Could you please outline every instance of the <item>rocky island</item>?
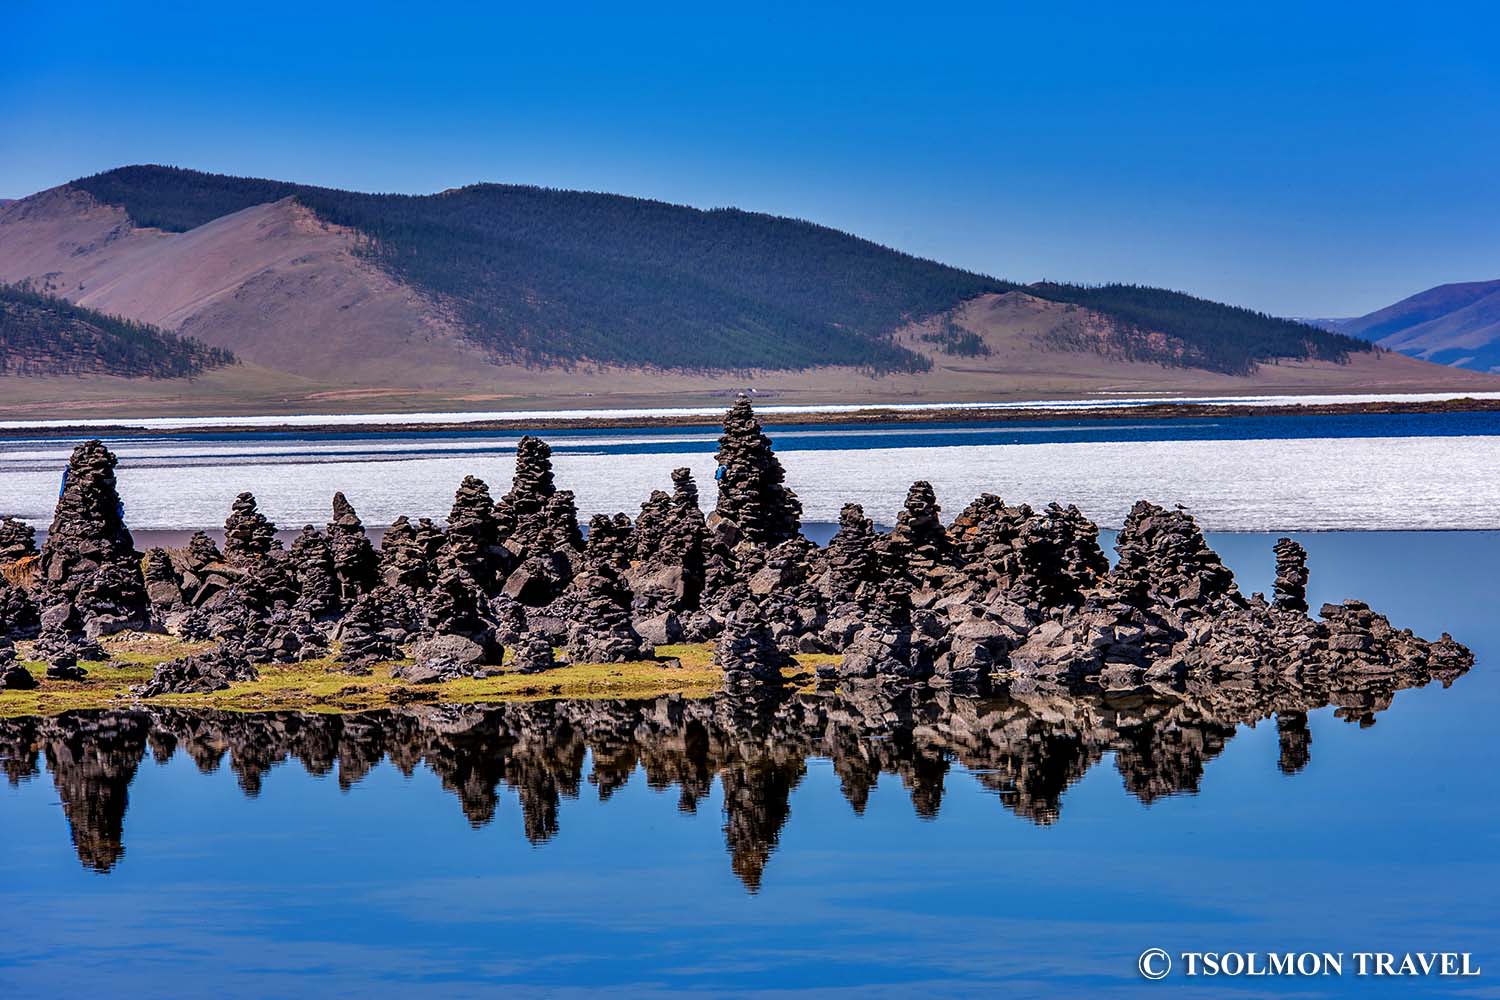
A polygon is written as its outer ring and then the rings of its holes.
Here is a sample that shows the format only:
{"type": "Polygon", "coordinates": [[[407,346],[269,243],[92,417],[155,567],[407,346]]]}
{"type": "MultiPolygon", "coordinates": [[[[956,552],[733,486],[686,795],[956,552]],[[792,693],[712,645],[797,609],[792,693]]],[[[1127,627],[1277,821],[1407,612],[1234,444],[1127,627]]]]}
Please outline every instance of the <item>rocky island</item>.
{"type": "Polygon", "coordinates": [[[595,515],[582,531],[572,494],[555,483],[548,444],[529,435],[518,443],[514,481],[497,499],[482,479],[465,477],[445,518],[402,516],[375,543],[344,494],[334,493],[325,526],[306,525],[288,546],[248,491],[231,504],[221,545],[200,531],[180,550],[136,551],[115,480],[116,457],[97,439],[73,450],[53,521],[39,552],[31,528],[9,518],[0,523],[0,691],[96,684],[110,674],[110,637],[161,634],[157,649],[182,648],[109,696],[122,701],[233,690],[297,665],[303,677],[311,665],[356,689],[364,677],[431,702],[454,682],[536,675],[614,664],[669,677],[691,659],[730,695],[812,686],[942,689],[979,694],[1041,684],[1116,690],[1273,677],[1412,675],[1454,676],[1473,664],[1470,652],[1446,634],[1426,641],[1353,599],[1308,613],[1306,551],[1290,538],[1275,543],[1276,579],[1272,595],[1244,595],[1187,510],[1138,501],[1118,535],[1113,566],[1100,545],[1099,529],[1074,506],[1011,506],[994,494],[980,495],[947,524],[931,484],[914,482],[894,528],[882,533],[856,504],[844,506],[832,540],[821,548],[801,533],[801,505],[747,399],[739,399],[725,416],[713,509],[705,516],[693,476],[680,468],[631,515],[595,515]]]}

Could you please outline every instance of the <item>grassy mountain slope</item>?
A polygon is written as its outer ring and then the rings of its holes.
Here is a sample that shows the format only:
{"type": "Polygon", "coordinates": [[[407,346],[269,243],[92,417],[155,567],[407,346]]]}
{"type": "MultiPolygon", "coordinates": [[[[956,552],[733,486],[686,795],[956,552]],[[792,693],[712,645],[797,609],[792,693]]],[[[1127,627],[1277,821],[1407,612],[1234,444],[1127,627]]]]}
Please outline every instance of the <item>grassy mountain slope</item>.
{"type": "Polygon", "coordinates": [[[1337,327],[1342,331],[1374,342],[1384,347],[1437,363],[1487,371],[1500,371],[1500,280],[1441,285],[1414,295],[1362,317],[1340,321],[1337,327]]]}
{"type": "MultiPolygon", "coordinates": [[[[359,253],[393,277],[443,305],[468,338],[503,359],[545,365],[589,362],[707,371],[758,369],[797,370],[837,364],[877,372],[923,372],[932,366],[930,347],[952,331],[921,344],[899,341],[895,331],[978,298],[1019,288],[1010,282],[951,268],[811,223],[730,209],[708,211],[621,196],[486,184],[425,196],[361,194],[267,180],[226,177],[167,167],[137,166],[85,178],[69,185],[124,211],[135,225],[171,232],[189,232],[230,214],[291,196],[325,222],[362,234],[359,253]]],[[[1369,346],[1316,328],[1157,289],[1114,285],[1091,288],[1048,283],[1027,289],[1033,296],[1086,307],[1113,320],[1113,332],[1077,343],[1058,340],[1051,349],[1240,375],[1273,358],[1338,361],[1369,346]]]]}
{"type": "Polygon", "coordinates": [[[98,313],[60,299],[12,286],[0,285],[0,375],[67,375],[88,374],[159,378],[189,377],[234,363],[234,354],[136,322],[98,313]]]}

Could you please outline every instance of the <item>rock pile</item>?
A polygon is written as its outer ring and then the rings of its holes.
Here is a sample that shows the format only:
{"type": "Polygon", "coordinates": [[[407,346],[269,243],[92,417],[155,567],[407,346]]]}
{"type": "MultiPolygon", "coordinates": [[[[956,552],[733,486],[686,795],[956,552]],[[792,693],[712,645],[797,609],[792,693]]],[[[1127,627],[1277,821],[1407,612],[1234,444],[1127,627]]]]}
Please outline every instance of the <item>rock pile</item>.
{"type": "Polygon", "coordinates": [[[37,686],[37,682],[30,672],[17,661],[14,642],[0,635],[0,691],[32,690],[37,686]]]}
{"type": "Polygon", "coordinates": [[[0,518],[0,565],[9,564],[37,554],[35,542],[35,530],[31,525],[12,517],[0,518]]]}
{"type": "Polygon", "coordinates": [[[40,614],[39,609],[27,590],[12,584],[0,575],[0,636],[13,639],[33,638],[40,627],[40,614]]]}
{"type": "Polygon", "coordinates": [[[741,539],[755,546],[773,546],[796,536],[800,530],[801,505],[795,493],[784,485],[784,471],[758,421],[747,398],[740,397],[725,417],[717,455],[719,470],[719,489],[715,515],[734,524],[741,539]]]}
{"type": "MultiPolygon", "coordinates": [[[[332,635],[353,669],[412,653],[400,671],[408,680],[433,681],[494,673],[512,647],[510,670],[531,671],[555,666],[554,647],[565,646],[573,663],[651,659],[658,645],[714,641],[730,687],[778,687],[789,655],[832,654],[819,677],[872,691],[920,686],[984,692],[987,687],[1075,680],[1119,690],[1162,681],[1201,683],[1271,676],[1462,672],[1473,657],[1448,637],[1428,643],[1355,601],[1323,606],[1320,620],[1307,616],[1307,552],[1289,538],[1277,541],[1275,598],[1244,597],[1190,514],[1141,501],[1132,508],[1117,539],[1118,564],[1110,570],[1096,526],[1075,507],[1011,505],[991,493],[973,500],[946,529],[932,484],[913,483],[893,530],[882,536],[857,504],[844,506],[833,540],[822,550],[800,534],[800,506],[747,401],[740,399],[724,419],[717,509],[705,519],[689,469],[673,470],[671,491],[654,490],[633,522],[624,514],[593,516],[585,544],[571,493],[557,489],[548,445],[528,435],[518,444],[515,479],[498,503],[481,480],[467,476],[457,491],[446,531],[427,519],[398,518],[375,553],[357,514],[339,493],[325,535],[308,525],[285,552],[250,493],[237,498],[226,525],[226,556],[200,532],[175,559],[159,548],[147,554],[143,576],[114,488],[114,457],[95,441],[77,449],[41,561],[41,610],[16,586],[0,584],[0,634],[39,635],[37,653],[55,677],[78,676],[77,661],[105,654],[88,636],[150,623],[149,609],[184,637],[220,642],[220,657],[247,664],[297,661],[325,654],[332,635]]],[[[0,538],[22,550],[30,537],[3,523],[0,538]]],[[[180,667],[181,683],[195,683],[202,665],[180,667]]]]}
{"type": "Polygon", "coordinates": [[[167,551],[160,547],[153,547],[147,551],[143,561],[143,576],[148,597],[152,606],[160,612],[167,612],[177,610],[183,604],[182,581],[167,551]]]}
{"type": "Polygon", "coordinates": [[[134,542],[124,522],[124,508],[117,491],[115,475],[116,457],[96,439],[79,445],[72,453],[49,533],[41,553],[42,626],[95,637],[130,629],[144,630],[150,626],[150,606],[134,542]]]}
{"type": "Polygon", "coordinates": [[[782,650],[766,625],[752,594],[747,587],[738,587],[725,597],[731,607],[716,644],[714,661],[724,672],[726,688],[732,690],[766,686],[779,687],[784,683],[782,668],[792,663],[791,657],[782,650]]]}
{"type": "Polygon", "coordinates": [[[342,492],[335,492],[332,501],[333,520],[325,527],[339,590],[338,596],[341,603],[351,603],[375,586],[379,562],[359,517],[342,492]]]}
{"type": "Polygon", "coordinates": [[[1276,575],[1274,587],[1274,602],[1277,607],[1288,612],[1306,613],[1309,609],[1306,597],[1306,589],[1309,578],[1307,566],[1307,553],[1304,547],[1290,538],[1281,538],[1275,543],[1274,550],[1276,561],[1276,575]]]}
{"type": "Polygon", "coordinates": [[[277,547],[276,526],[258,510],[256,498],[249,492],[241,492],[231,504],[231,511],[225,522],[225,538],[224,553],[231,565],[246,566],[252,564],[277,547]]]}
{"type": "Polygon", "coordinates": [[[143,685],[132,688],[132,694],[144,698],[167,694],[209,693],[226,689],[234,683],[258,680],[258,669],[237,654],[220,649],[189,656],[164,663],[156,668],[150,681],[143,685]]]}
{"type": "Polygon", "coordinates": [[[654,650],[635,629],[631,616],[631,592],[620,576],[608,564],[591,564],[574,578],[568,595],[573,613],[567,629],[567,649],[570,660],[579,663],[614,663],[652,659],[654,650]]]}

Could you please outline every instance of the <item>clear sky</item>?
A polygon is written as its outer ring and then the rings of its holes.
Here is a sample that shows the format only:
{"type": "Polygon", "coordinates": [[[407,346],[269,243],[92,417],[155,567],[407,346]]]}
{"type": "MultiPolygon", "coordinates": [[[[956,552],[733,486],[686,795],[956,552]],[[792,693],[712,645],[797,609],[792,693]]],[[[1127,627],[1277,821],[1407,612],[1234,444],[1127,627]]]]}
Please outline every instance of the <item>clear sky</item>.
{"type": "Polygon", "coordinates": [[[123,163],[154,162],[365,190],[427,192],[483,180],[612,191],[704,206],[728,205],[816,220],[924,256],[1015,280],[1129,281],[1161,285],[1289,316],[1357,315],[1434,284],[1500,276],[1500,6],[1483,4],[1046,2],[965,4],[727,5],[431,3],[186,3],[11,0],[0,11],[0,197],[15,197],[123,163]]]}

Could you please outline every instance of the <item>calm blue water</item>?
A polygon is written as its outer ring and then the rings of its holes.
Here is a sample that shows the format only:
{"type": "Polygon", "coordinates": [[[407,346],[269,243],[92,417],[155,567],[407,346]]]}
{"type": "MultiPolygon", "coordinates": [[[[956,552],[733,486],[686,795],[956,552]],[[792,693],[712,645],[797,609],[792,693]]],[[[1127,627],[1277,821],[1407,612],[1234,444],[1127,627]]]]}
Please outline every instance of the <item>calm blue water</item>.
{"type": "MultiPolygon", "coordinates": [[[[1156,714],[1148,702],[1051,699],[992,708],[974,750],[939,750],[920,730],[791,736],[752,719],[693,726],[634,707],[644,721],[624,731],[559,705],[512,711],[508,731],[457,715],[312,721],[295,717],[167,718],[149,744],[144,729],[107,740],[54,740],[31,775],[12,749],[0,795],[0,898],[10,919],[0,943],[0,996],[449,996],[685,992],[716,996],[802,991],[868,995],[1495,996],[1500,975],[1500,785],[1494,750],[1500,646],[1492,568],[1500,562],[1500,534],[1482,532],[1308,533],[1313,603],[1356,595],[1425,636],[1448,630],[1475,650],[1479,666],[1446,689],[1344,691],[1308,716],[1307,766],[1289,776],[1274,720],[1251,727],[1226,715],[1156,714]],[[1485,971],[1479,980],[1242,979],[1141,981],[1135,959],[1147,947],[1181,950],[1470,951],[1485,971]]],[[[1211,535],[1247,592],[1271,587],[1271,535],[1211,535]]]]}

